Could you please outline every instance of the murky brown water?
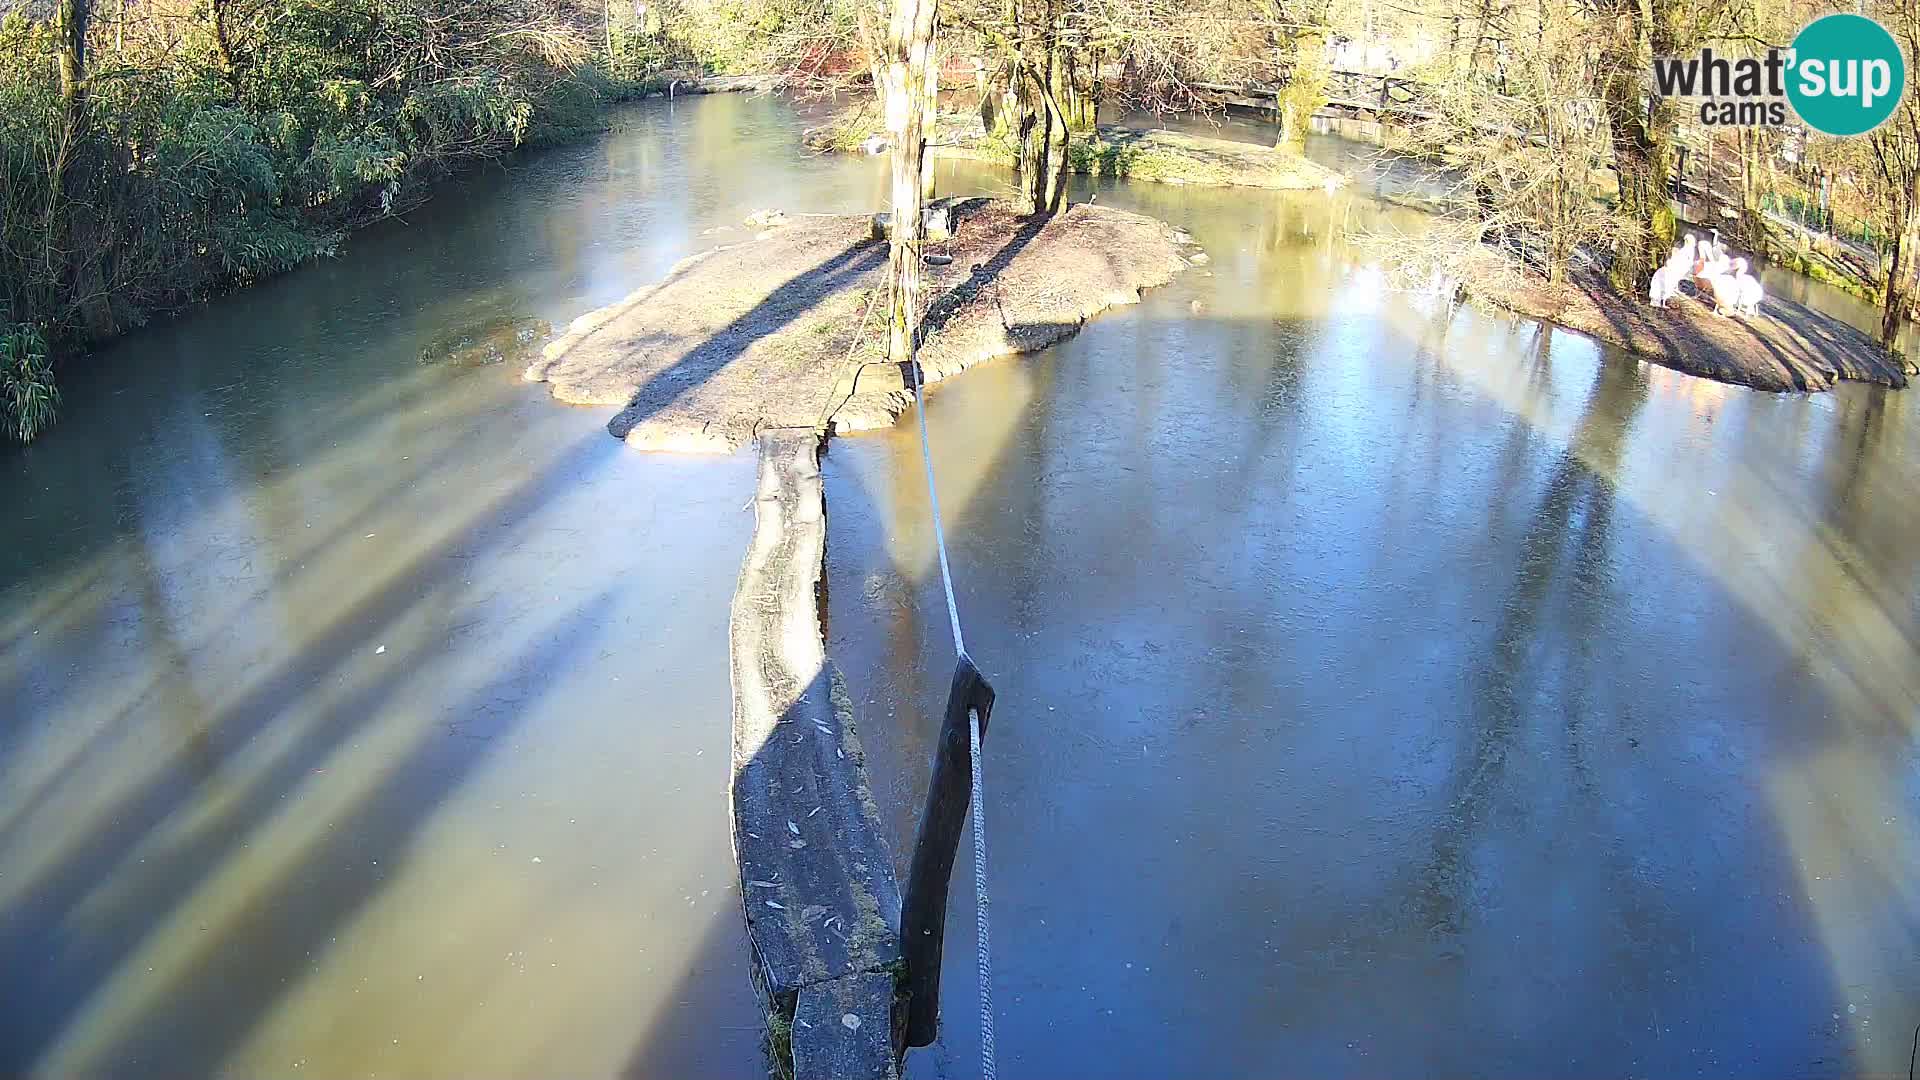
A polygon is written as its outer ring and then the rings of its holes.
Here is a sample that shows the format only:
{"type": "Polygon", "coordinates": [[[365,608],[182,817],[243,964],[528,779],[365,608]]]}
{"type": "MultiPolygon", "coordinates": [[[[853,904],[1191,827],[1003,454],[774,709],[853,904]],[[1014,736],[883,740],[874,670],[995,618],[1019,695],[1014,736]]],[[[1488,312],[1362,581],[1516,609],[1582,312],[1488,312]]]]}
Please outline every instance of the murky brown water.
{"type": "MultiPolygon", "coordinates": [[[[1915,426],[1909,397],[1858,388],[1812,398],[1762,397],[1637,364],[1574,337],[1468,311],[1446,320],[1383,294],[1342,230],[1380,219],[1364,200],[1107,185],[1098,197],[1181,222],[1213,252],[1213,264],[1043,356],[985,366],[937,390],[930,412],[971,648],[1001,688],[989,762],[1002,1062],[1009,1075],[1832,1075],[1899,1071],[1920,1006],[1915,763],[1915,426]]],[[[726,603],[750,527],[750,460],[643,457],[514,377],[521,329],[614,300],[757,209],[860,211],[879,204],[883,162],[804,155],[788,106],[728,96],[634,110],[609,138],[472,178],[418,214],[356,236],[343,255],[130,339],[69,381],[66,419],[41,445],[0,455],[0,488],[15,521],[0,572],[0,1074],[758,1076],[762,1065],[726,829],[726,603]]],[[[833,651],[848,673],[887,816],[907,836],[949,658],[911,430],[837,441],[828,460],[833,651]]],[[[911,1060],[915,1075],[973,1075],[972,970],[953,964],[944,1042],[911,1060]]],[[[998,183],[972,168],[942,170],[948,191],[998,183]]],[[[970,941],[971,900],[959,889],[952,934],[970,941]]]]}
{"type": "Polygon", "coordinates": [[[758,1076],[763,1072],[725,815],[729,753],[726,608],[751,525],[752,460],[643,457],[605,434],[606,410],[568,410],[517,379],[526,324],[565,321],[652,279],[763,204],[814,210],[872,197],[866,162],[815,161],[795,147],[792,114],[774,103],[722,99],[632,110],[614,135],[473,177],[409,218],[357,234],[340,256],[128,339],[71,377],[63,422],[37,446],[0,454],[0,493],[10,526],[0,577],[0,1075],[758,1076]]]}
{"type": "MultiPolygon", "coordinates": [[[[1451,318],[1387,293],[1344,231],[1418,226],[1349,198],[1107,186],[1098,199],[1180,222],[1212,252],[1212,264],[1036,359],[985,366],[933,391],[929,414],[969,650],[1000,689],[987,758],[1000,1065],[1008,1076],[1903,1076],[1920,1005],[1920,625],[1915,616],[1920,438],[1913,397],[1860,387],[1815,397],[1760,396],[1645,365],[1573,335],[1467,310],[1451,318]]],[[[862,701],[862,730],[899,845],[910,837],[951,658],[913,427],[835,442],[828,464],[833,649],[862,701]]],[[[978,1066],[971,963],[946,970],[946,1032],[911,1075],[969,1077],[978,1066]]],[[[963,874],[949,933],[971,943],[973,910],[963,874]]]]}

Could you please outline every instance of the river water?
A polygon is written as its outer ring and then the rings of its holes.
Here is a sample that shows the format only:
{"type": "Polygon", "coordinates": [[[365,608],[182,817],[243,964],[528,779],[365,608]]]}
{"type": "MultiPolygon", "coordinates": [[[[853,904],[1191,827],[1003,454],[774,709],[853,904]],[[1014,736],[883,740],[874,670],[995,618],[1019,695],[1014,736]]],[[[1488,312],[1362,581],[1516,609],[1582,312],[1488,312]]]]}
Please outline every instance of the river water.
{"type": "MultiPolygon", "coordinates": [[[[1352,231],[1416,225],[1355,195],[1293,195],[1105,184],[1098,200],[1162,215],[1195,233],[1213,262],[1041,356],[989,364],[936,389],[928,411],[970,648],[1001,689],[987,760],[1001,1061],[1011,1075],[1835,1075],[1898,1070],[1920,1008],[1915,755],[1915,426],[1906,396],[1859,388],[1813,397],[1763,397],[1639,364],[1572,335],[1475,312],[1427,312],[1382,289],[1352,231]]],[[[13,522],[0,577],[0,1074],[757,1076],[763,1069],[727,833],[726,605],[750,528],[751,459],[640,456],[603,433],[607,410],[563,408],[517,379],[515,330],[563,322],[655,278],[757,209],[867,211],[883,198],[882,161],[805,155],[788,105],[730,96],[632,108],[608,137],[468,177],[407,218],[356,234],[341,255],[131,337],[69,377],[64,420],[38,445],[0,455],[0,490],[13,522]]],[[[911,419],[893,432],[836,440],[827,459],[831,650],[849,676],[882,807],[904,860],[950,657],[911,419]]],[[[975,1074],[970,889],[958,888],[942,1043],[910,1059],[914,1076],[975,1074]]],[[[942,169],[947,191],[996,189],[1001,179],[973,166],[942,169]]],[[[1314,151],[1345,162],[1364,152],[1329,139],[1314,151]]]]}
{"type": "MultiPolygon", "coordinates": [[[[1104,185],[1097,200],[1178,222],[1211,252],[1211,263],[1040,356],[982,367],[932,390],[927,413],[968,649],[1000,692],[986,754],[998,1047],[1007,1076],[1903,1076],[1920,1002],[1920,772],[1915,766],[1920,433],[1909,396],[1854,386],[1824,396],[1766,396],[1684,376],[1534,323],[1465,310],[1450,316],[1384,290],[1355,235],[1419,226],[1360,197],[1104,185]]],[[[911,837],[952,655],[912,417],[891,433],[836,441],[827,462],[832,652],[862,703],[862,732],[899,847],[911,837]]],[[[970,886],[961,874],[952,915],[943,1040],[910,1075],[965,1077],[978,1067],[970,886]]]]}
{"type": "Polygon", "coordinates": [[[10,528],[0,576],[0,1075],[761,1075],[760,1017],[749,982],[727,822],[729,719],[726,626],[733,581],[751,529],[752,460],[641,457],[605,434],[606,410],[564,409],[468,337],[512,353],[525,321],[563,323],[650,280],[764,203],[770,176],[822,207],[870,198],[865,163],[816,162],[794,145],[792,117],[771,103],[731,100],[629,110],[610,136],[449,184],[425,209],[354,235],[340,255],[124,340],[68,380],[63,421],[36,446],[0,455],[0,494],[10,528]]]}

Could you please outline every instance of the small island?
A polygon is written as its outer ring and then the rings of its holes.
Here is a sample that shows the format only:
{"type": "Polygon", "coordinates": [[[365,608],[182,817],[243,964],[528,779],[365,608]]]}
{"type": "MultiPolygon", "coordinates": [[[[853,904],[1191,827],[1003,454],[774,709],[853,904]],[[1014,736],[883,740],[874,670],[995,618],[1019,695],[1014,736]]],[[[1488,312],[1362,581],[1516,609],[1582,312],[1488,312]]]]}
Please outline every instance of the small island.
{"type": "MultiPolygon", "coordinates": [[[[784,216],[756,214],[757,236],[683,259],[664,279],[577,320],[525,370],[526,380],[547,383],[556,399],[573,404],[621,406],[608,429],[637,449],[724,453],[741,447],[767,428],[869,429],[889,425],[911,400],[906,374],[887,360],[882,308],[888,245],[869,216],[784,216]]],[[[1142,289],[1163,284],[1188,265],[1195,251],[1189,238],[1158,219],[1102,206],[1078,203],[1056,214],[1022,217],[1000,200],[968,199],[942,203],[951,221],[951,238],[928,246],[925,271],[930,304],[920,359],[931,382],[997,356],[1039,350],[1075,332],[1087,318],[1112,306],[1137,302],[1142,289]]]]}
{"type": "Polygon", "coordinates": [[[1756,316],[1720,315],[1696,294],[1684,291],[1663,307],[1652,307],[1644,296],[1624,296],[1594,264],[1571,266],[1558,284],[1509,254],[1487,247],[1467,259],[1461,285],[1471,295],[1492,306],[1558,324],[1691,375],[1768,392],[1815,392],[1829,390],[1842,380],[1905,388],[1910,370],[1906,362],[1853,325],[1779,295],[1765,297],[1756,316]]]}

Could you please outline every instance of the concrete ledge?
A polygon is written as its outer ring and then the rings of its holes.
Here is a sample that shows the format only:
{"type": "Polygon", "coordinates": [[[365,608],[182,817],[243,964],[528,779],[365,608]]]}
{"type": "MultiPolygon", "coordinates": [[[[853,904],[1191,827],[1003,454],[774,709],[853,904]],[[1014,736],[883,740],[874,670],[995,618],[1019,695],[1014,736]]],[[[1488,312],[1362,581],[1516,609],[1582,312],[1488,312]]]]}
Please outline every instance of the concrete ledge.
{"type": "Polygon", "coordinates": [[[765,996],[772,1028],[791,1030],[791,1060],[775,1067],[796,1077],[881,1078],[896,1075],[894,988],[900,957],[898,925],[900,898],[846,694],[824,654],[817,601],[825,544],[824,500],[818,464],[819,432],[814,429],[782,428],[761,432],[756,530],[741,572],[732,608],[733,750],[732,814],[735,850],[757,981],[765,996]]]}

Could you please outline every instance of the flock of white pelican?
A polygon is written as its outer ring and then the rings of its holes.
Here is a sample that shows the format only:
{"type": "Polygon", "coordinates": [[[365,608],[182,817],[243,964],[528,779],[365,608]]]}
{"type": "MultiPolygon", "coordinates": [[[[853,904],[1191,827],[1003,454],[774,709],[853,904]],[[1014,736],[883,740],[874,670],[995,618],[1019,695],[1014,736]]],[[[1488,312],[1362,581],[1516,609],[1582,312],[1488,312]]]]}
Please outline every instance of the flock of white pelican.
{"type": "Polygon", "coordinates": [[[1703,298],[1710,293],[1714,312],[1719,315],[1758,316],[1765,290],[1750,271],[1745,258],[1730,258],[1716,232],[1703,242],[1694,233],[1688,233],[1653,276],[1650,285],[1650,300],[1653,306],[1664,308],[1668,300],[1680,295],[1682,281],[1691,280],[1695,283],[1695,295],[1703,298]]]}

